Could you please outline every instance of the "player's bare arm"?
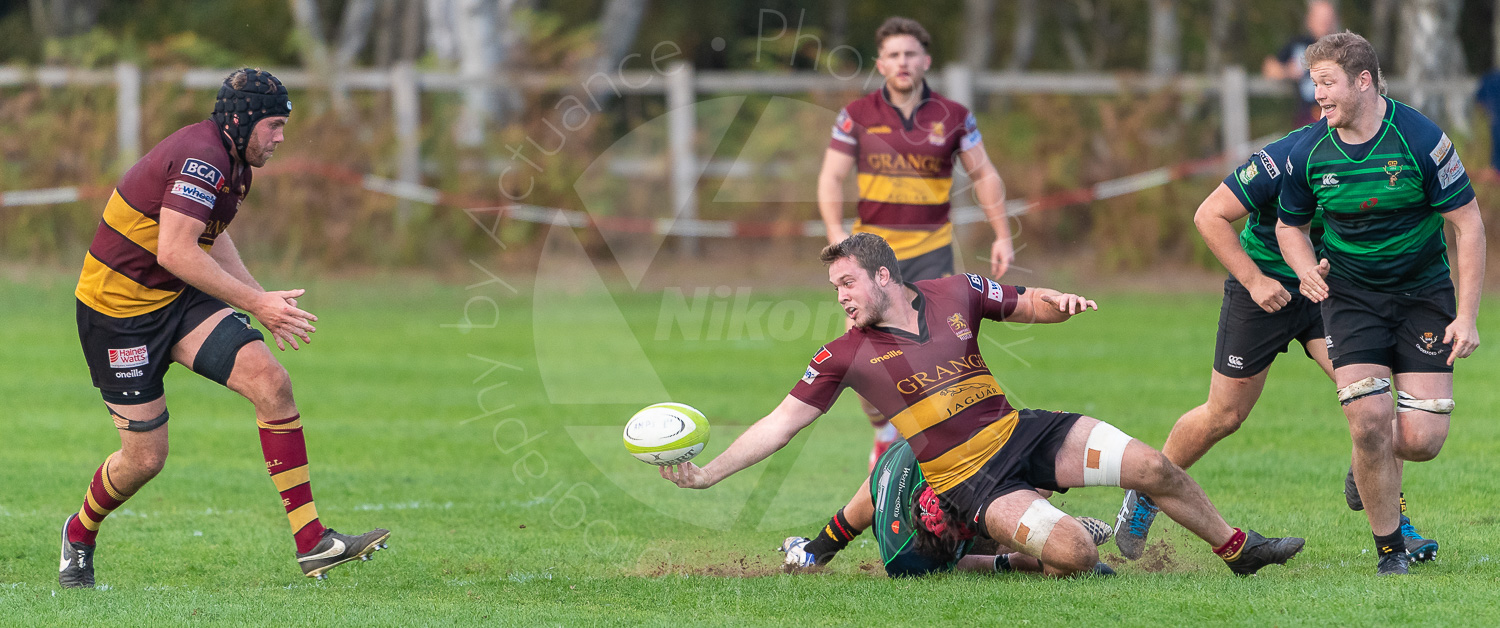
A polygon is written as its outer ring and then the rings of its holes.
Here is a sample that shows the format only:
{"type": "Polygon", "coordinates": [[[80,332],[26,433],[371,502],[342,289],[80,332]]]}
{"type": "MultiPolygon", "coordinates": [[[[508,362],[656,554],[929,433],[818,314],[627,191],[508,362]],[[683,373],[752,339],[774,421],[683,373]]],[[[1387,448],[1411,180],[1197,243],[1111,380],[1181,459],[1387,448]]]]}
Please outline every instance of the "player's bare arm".
{"type": "Polygon", "coordinates": [[[661,476],[683,488],[706,489],[737,472],[760,462],[785,446],[796,434],[809,425],[823,412],[789,394],[772,412],[752,425],[721,454],[701,468],[691,462],[671,467],[661,467],[661,476]]]}
{"type": "Polygon", "coordinates": [[[960,160],[972,182],[976,199],[995,233],[995,238],[990,252],[991,276],[997,278],[1003,276],[1014,259],[1014,251],[1005,208],[1006,193],[1003,181],[987,155],[982,143],[960,153],[960,160]]]}
{"type": "Polygon", "coordinates": [[[1073,316],[1089,309],[1098,310],[1097,302],[1078,295],[1045,288],[1027,288],[1025,292],[1018,300],[1015,310],[1004,319],[1008,321],[1022,323],[1059,323],[1067,320],[1073,316]]]}
{"type": "Polygon", "coordinates": [[[207,253],[230,275],[256,290],[264,291],[264,289],[252,275],[239,254],[237,248],[228,231],[224,231],[215,238],[214,245],[207,253]]]}
{"type": "Polygon", "coordinates": [[[1239,241],[1239,234],[1233,224],[1250,213],[1225,184],[1221,183],[1200,205],[1194,216],[1194,224],[1210,250],[1220,262],[1250,293],[1255,303],[1267,312],[1277,312],[1290,301],[1291,295],[1280,282],[1264,274],[1244,250],[1239,241]]]}
{"type": "Polygon", "coordinates": [[[285,350],[285,343],[290,343],[293,349],[299,349],[298,338],[304,343],[310,343],[310,334],[316,330],[311,323],[317,320],[316,316],[297,308],[287,301],[301,296],[304,290],[278,291],[265,291],[246,283],[227,270],[212,256],[196,243],[205,226],[204,222],[172,210],[164,210],[161,214],[158,260],[161,266],[183,281],[256,317],[272,334],[279,349],[285,350]]]}
{"type": "Polygon", "coordinates": [[[1320,302],[1328,296],[1328,287],[1325,280],[1329,269],[1329,264],[1327,260],[1318,261],[1309,235],[1310,225],[1294,226],[1278,221],[1276,228],[1277,239],[1284,258],[1288,265],[1297,275],[1300,281],[1299,292],[1314,302],[1320,302]]]}
{"type": "Polygon", "coordinates": [[[825,151],[825,155],[818,179],[817,195],[819,212],[826,229],[829,244],[837,243],[848,237],[843,226],[843,186],[849,172],[853,169],[855,162],[854,156],[830,148],[825,151]]]}
{"type": "Polygon", "coordinates": [[[1457,316],[1445,331],[1444,343],[1451,342],[1453,348],[1447,363],[1451,366],[1457,358],[1469,357],[1479,345],[1479,337],[1476,323],[1485,269],[1487,247],[1482,218],[1476,201],[1472,201],[1464,206],[1445,214],[1444,218],[1455,227],[1455,245],[1458,271],[1457,292],[1457,316]]]}

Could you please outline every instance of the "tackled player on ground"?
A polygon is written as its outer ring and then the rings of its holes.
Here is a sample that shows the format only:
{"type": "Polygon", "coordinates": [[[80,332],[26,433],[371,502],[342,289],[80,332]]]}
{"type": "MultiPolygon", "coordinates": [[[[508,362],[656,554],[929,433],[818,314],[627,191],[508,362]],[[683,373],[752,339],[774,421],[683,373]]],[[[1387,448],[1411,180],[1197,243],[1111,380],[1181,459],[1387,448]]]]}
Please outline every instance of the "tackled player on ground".
{"type": "Polygon", "coordinates": [[[771,455],[830,408],[844,388],[851,388],[889,416],[911,447],[945,514],[991,539],[1041,560],[1045,574],[1060,576],[1094,571],[1099,555],[1090,533],[1078,520],[1059,511],[1037,492],[1088,486],[1116,486],[1150,493],[1164,512],[1206,542],[1234,573],[1251,574],[1268,565],[1284,563],[1303,548],[1301,538],[1271,538],[1227,525],[1195,481],[1156,451],[1104,422],[1075,413],[1012,408],[979,352],[977,329],[982,319],[1027,323],[1057,323],[1097,306],[1092,300],[1054,290],[1002,285],[974,274],[904,283],[893,250],[877,235],[861,233],[823,249],[822,256],[839,301],[855,325],[845,335],[819,349],[788,396],[768,415],[754,424],[718,457],[701,467],[690,462],[660,470],[663,477],[683,488],[707,488],[771,455]]]}

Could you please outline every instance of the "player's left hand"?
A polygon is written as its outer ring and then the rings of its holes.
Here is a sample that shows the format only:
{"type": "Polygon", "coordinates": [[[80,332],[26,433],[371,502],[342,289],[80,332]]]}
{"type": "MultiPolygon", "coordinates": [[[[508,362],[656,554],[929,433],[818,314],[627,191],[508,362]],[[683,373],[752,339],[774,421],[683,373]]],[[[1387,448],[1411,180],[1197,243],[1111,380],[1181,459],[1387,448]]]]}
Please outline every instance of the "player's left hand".
{"type": "Polygon", "coordinates": [[[991,277],[998,279],[1006,273],[1014,258],[1013,243],[1007,238],[998,238],[993,242],[990,256],[991,270],[991,277]]]}
{"type": "Polygon", "coordinates": [[[1096,302],[1071,293],[1063,293],[1054,296],[1045,294],[1040,295],[1041,300],[1055,308],[1060,312],[1065,313],[1071,316],[1082,312],[1088,309],[1098,310],[1096,302]]]}
{"type": "Polygon", "coordinates": [[[677,465],[660,467],[660,473],[663,478],[671,481],[681,488],[705,489],[713,485],[713,481],[705,470],[691,462],[687,462],[677,465]]]}
{"type": "Polygon", "coordinates": [[[1480,344],[1476,321],[1459,318],[1448,325],[1445,330],[1444,343],[1450,344],[1451,349],[1447,364],[1452,367],[1456,359],[1469,357],[1480,344]]]}

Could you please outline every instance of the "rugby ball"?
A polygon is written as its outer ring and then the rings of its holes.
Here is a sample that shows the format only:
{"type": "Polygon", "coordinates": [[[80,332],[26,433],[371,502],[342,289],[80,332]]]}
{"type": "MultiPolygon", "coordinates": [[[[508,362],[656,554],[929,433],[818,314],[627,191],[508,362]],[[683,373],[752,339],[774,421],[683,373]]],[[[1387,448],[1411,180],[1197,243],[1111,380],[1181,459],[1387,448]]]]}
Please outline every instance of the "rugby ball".
{"type": "Polygon", "coordinates": [[[641,410],[631,417],[624,430],[623,441],[628,452],[642,461],[660,466],[678,465],[691,459],[702,451],[709,439],[709,424],[701,412],[688,405],[668,402],[655,404],[641,410]]]}

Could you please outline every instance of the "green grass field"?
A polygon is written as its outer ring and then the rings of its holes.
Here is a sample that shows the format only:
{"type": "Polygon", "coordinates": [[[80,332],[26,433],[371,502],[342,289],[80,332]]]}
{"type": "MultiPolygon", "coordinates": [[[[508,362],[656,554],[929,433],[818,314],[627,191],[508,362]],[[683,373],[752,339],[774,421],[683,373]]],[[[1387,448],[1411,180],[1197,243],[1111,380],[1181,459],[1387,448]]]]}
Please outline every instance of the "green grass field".
{"type": "MultiPolygon", "coordinates": [[[[312,347],[286,355],[307,430],[317,502],[323,523],[347,532],[390,527],[391,545],[372,562],[339,567],[321,584],[299,576],[284,514],[263,466],[249,403],[179,368],[168,379],[173,450],[164,473],[105,522],[97,558],[99,591],[62,591],[56,586],[57,529],[82,496],[88,477],[118,441],[83,365],[73,325],[72,273],[31,269],[0,274],[0,393],[8,426],[0,440],[0,625],[344,624],[353,625],[578,624],[1029,624],[1494,625],[1500,607],[1493,490],[1500,460],[1489,456],[1499,438],[1496,351],[1488,346],[1460,366],[1453,433],[1437,461],[1408,467],[1405,487],[1417,525],[1444,544],[1439,560],[1402,579],[1376,579],[1366,519],[1344,507],[1340,492],[1350,444],[1330,383],[1298,351],[1277,362],[1260,405],[1245,427],[1191,470],[1232,523],[1272,535],[1304,535],[1308,548],[1288,566],[1237,579],[1182,528],[1160,519],[1146,560],[1130,564],[1104,553],[1121,577],[1051,582],[1034,577],[953,575],[911,580],[886,580],[869,534],[858,538],[825,575],[781,576],[774,547],[788,534],[811,535],[863,479],[870,432],[851,395],[774,458],[706,492],[677,490],[623,451],[618,432],[634,409],[670,398],[703,409],[715,426],[703,463],[784,396],[831,327],[817,309],[828,290],[703,290],[699,319],[655,293],[575,280],[561,293],[535,293],[525,276],[473,287],[414,278],[268,281],[310,289],[303,306],[321,316],[312,347]]],[[[1158,446],[1176,418],[1206,395],[1218,305],[1216,292],[1163,295],[1098,294],[1102,310],[1063,325],[1012,328],[991,322],[980,329],[987,360],[1018,405],[1086,412],[1158,446]]],[[[1121,496],[1116,489],[1080,489],[1053,499],[1064,511],[1112,520],[1121,496]]],[[[1495,338],[1496,309],[1487,306],[1480,328],[1495,338]]],[[[693,306],[694,286],[682,286],[679,300],[693,306]]]]}

